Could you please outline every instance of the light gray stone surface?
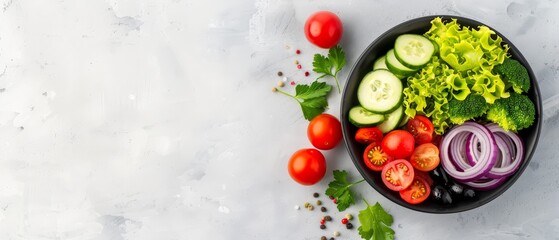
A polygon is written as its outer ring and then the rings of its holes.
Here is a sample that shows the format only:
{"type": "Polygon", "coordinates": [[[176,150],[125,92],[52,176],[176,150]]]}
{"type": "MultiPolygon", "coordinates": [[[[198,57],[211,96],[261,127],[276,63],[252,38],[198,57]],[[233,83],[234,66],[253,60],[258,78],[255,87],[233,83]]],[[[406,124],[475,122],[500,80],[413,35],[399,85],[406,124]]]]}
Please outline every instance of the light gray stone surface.
{"type": "MultiPolygon", "coordinates": [[[[294,206],[312,200],[312,192],[323,193],[334,169],[347,169],[356,179],[358,174],[343,145],[325,153],[328,163],[328,175],[318,184],[307,188],[294,183],[287,174],[286,163],[291,154],[299,148],[310,147],[306,134],[306,123],[295,101],[270,91],[279,79],[277,70],[299,83],[309,83],[316,75],[305,77],[292,63],[299,60],[304,69],[310,71],[313,53],[323,52],[306,41],[302,29],[306,18],[317,10],[331,10],[342,18],[345,28],[342,44],[351,66],[369,43],[386,30],[403,21],[419,16],[442,14],[460,15],[481,21],[503,33],[523,52],[537,76],[544,102],[544,124],[539,146],[530,165],[514,186],[497,199],[477,209],[459,214],[437,215],[414,212],[392,203],[364,183],[354,190],[371,202],[379,201],[393,216],[397,239],[559,239],[558,174],[559,76],[559,0],[531,1],[390,1],[386,0],[308,1],[251,0],[240,1],[162,0],[50,1],[0,0],[0,239],[61,239],[143,240],[162,239],[319,239],[321,235],[331,236],[334,229],[341,232],[339,239],[358,239],[357,230],[348,231],[338,222],[342,216],[326,198],[322,197],[335,221],[324,232],[319,227],[320,211],[295,210],[294,206]],[[301,49],[302,55],[294,55],[294,49],[301,49]]],[[[333,92],[329,98],[330,107],[326,112],[339,116],[340,94],[333,92]]],[[[356,214],[365,204],[359,201],[347,211],[356,214]]],[[[341,81],[344,85],[350,66],[341,71],[341,81]]]]}

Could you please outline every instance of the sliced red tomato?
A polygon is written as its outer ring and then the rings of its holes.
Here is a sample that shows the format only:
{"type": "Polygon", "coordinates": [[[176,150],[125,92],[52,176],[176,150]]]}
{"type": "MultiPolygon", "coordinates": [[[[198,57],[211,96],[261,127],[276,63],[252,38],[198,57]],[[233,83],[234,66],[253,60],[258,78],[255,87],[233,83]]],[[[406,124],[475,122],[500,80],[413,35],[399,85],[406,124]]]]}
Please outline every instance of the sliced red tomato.
{"type": "Polygon", "coordinates": [[[393,130],[386,135],[383,139],[381,145],[384,151],[389,155],[397,159],[405,159],[409,157],[413,152],[415,145],[414,137],[408,132],[404,130],[393,130]]]}
{"type": "Polygon", "coordinates": [[[393,160],[393,157],[390,156],[383,151],[381,146],[379,142],[372,142],[372,143],[368,145],[364,152],[363,156],[364,160],[365,163],[368,168],[374,171],[382,171],[383,167],[389,162],[393,160]]]}
{"type": "Polygon", "coordinates": [[[416,147],[412,155],[411,156],[410,161],[413,167],[418,170],[426,172],[430,171],[434,169],[438,166],[440,162],[439,151],[438,147],[431,143],[425,143],[416,147]]]}
{"type": "Polygon", "coordinates": [[[381,130],[376,127],[372,127],[368,128],[359,128],[355,135],[355,140],[360,143],[365,144],[369,144],[373,142],[381,142],[383,137],[383,134],[381,130]]]}
{"type": "Polygon", "coordinates": [[[410,186],[414,178],[414,170],[410,162],[404,159],[398,159],[390,162],[386,164],[382,170],[381,176],[382,180],[386,186],[390,189],[394,191],[400,191],[410,186]]]}
{"type": "Polygon", "coordinates": [[[413,136],[417,145],[425,143],[430,143],[433,137],[434,127],[431,121],[427,117],[419,115],[417,115],[413,118],[410,118],[407,124],[406,123],[406,128],[413,136]]]}
{"type": "Polygon", "coordinates": [[[401,197],[407,202],[411,204],[418,204],[424,201],[429,197],[431,190],[430,186],[427,181],[420,177],[415,177],[411,185],[405,189],[399,192],[401,197]]]}
{"type": "Polygon", "coordinates": [[[424,180],[428,183],[429,186],[432,186],[434,182],[432,178],[431,178],[427,172],[419,171],[414,171],[415,176],[416,178],[420,178],[424,180]]]}

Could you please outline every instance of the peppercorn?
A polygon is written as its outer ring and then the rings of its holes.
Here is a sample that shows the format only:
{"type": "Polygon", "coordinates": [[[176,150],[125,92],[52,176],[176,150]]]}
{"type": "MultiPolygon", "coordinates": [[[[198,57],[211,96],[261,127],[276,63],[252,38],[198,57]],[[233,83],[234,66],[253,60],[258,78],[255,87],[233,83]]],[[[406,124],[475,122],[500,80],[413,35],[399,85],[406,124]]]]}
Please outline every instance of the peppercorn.
{"type": "Polygon", "coordinates": [[[332,220],[331,216],[327,215],[323,218],[327,221],[332,221],[332,220]]]}
{"type": "Polygon", "coordinates": [[[348,213],[348,214],[345,215],[345,216],[348,220],[352,220],[353,218],[353,216],[352,215],[348,213]]]}
{"type": "Polygon", "coordinates": [[[317,200],[316,202],[316,206],[317,205],[319,206],[323,204],[322,203],[320,200],[317,200]]]}
{"type": "Polygon", "coordinates": [[[323,219],[321,219],[320,222],[321,225],[324,225],[325,224],[325,220],[323,219]]]}
{"type": "Polygon", "coordinates": [[[305,202],[304,205],[305,208],[307,208],[311,205],[310,204],[309,202],[305,202]]]}
{"type": "Polygon", "coordinates": [[[297,67],[298,69],[302,69],[302,65],[298,64],[297,67]]]}
{"type": "Polygon", "coordinates": [[[342,224],[347,224],[348,223],[348,219],[347,218],[343,218],[341,221],[342,224]]]}
{"type": "Polygon", "coordinates": [[[315,192],[314,194],[313,192],[313,197],[316,198],[320,197],[319,196],[319,193],[315,192]]]}
{"type": "Polygon", "coordinates": [[[326,229],[326,226],[323,224],[321,224],[320,227],[320,229],[326,229]]]}
{"type": "Polygon", "coordinates": [[[347,223],[346,226],[347,229],[352,229],[353,228],[353,224],[351,223],[347,223]]]}
{"type": "Polygon", "coordinates": [[[329,196],[329,199],[333,200],[335,198],[333,196],[329,196]]]}
{"type": "Polygon", "coordinates": [[[327,237],[323,236],[322,235],[321,240],[327,240],[327,237]]]}
{"type": "Polygon", "coordinates": [[[296,51],[296,54],[300,54],[301,52],[298,48],[296,51]]]}
{"type": "Polygon", "coordinates": [[[295,210],[299,210],[300,208],[300,206],[299,205],[295,205],[294,208],[295,210]]]}
{"type": "Polygon", "coordinates": [[[334,239],[336,238],[332,237],[328,240],[336,240],[334,239]]]}
{"type": "Polygon", "coordinates": [[[277,88],[275,87],[273,87],[272,90],[272,92],[277,92],[277,88]]]}
{"type": "Polygon", "coordinates": [[[314,210],[314,206],[313,205],[309,205],[309,207],[307,208],[309,211],[313,211],[314,210]]]}
{"type": "Polygon", "coordinates": [[[333,235],[336,237],[340,236],[340,232],[339,231],[335,231],[334,230],[333,235]]]}
{"type": "Polygon", "coordinates": [[[280,70],[279,72],[278,70],[277,75],[281,77],[282,75],[283,77],[283,74],[280,70]]]}
{"type": "Polygon", "coordinates": [[[328,210],[324,207],[321,207],[321,212],[325,212],[328,210]]]}
{"type": "Polygon", "coordinates": [[[284,87],[284,85],[285,85],[283,81],[278,81],[277,86],[280,87],[284,87]]]}
{"type": "Polygon", "coordinates": [[[305,76],[309,76],[310,74],[307,70],[305,73],[305,76]]]}
{"type": "Polygon", "coordinates": [[[333,200],[334,205],[335,204],[337,204],[337,199],[335,197],[333,200]]]}

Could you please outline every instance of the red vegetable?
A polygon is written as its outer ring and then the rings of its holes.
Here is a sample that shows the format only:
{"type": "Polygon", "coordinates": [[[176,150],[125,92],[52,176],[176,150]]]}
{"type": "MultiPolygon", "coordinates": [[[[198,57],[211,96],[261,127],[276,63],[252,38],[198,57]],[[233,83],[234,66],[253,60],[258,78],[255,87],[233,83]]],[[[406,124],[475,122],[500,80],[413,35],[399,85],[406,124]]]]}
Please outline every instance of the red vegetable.
{"type": "Polygon", "coordinates": [[[339,17],[335,14],[331,12],[327,11],[320,11],[311,15],[307,20],[304,27],[305,35],[308,40],[312,43],[321,48],[331,48],[337,45],[341,38],[343,33],[343,26],[341,21],[339,17]]]}

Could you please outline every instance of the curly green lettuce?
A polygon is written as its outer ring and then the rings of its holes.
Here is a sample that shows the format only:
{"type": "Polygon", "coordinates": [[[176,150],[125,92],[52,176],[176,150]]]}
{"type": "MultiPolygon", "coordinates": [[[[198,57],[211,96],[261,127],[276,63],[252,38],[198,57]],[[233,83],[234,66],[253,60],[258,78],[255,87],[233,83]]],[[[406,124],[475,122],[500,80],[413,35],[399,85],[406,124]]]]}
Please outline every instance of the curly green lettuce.
{"type": "Polygon", "coordinates": [[[437,57],[433,57],[429,63],[420,71],[407,79],[407,87],[403,89],[404,97],[405,114],[412,118],[417,114],[424,115],[431,118],[436,134],[442,134],[446,128],[450,126],[448,110],[448,102],[452,87],[447,80],[459,77],[458,73],[437,57]]]}

